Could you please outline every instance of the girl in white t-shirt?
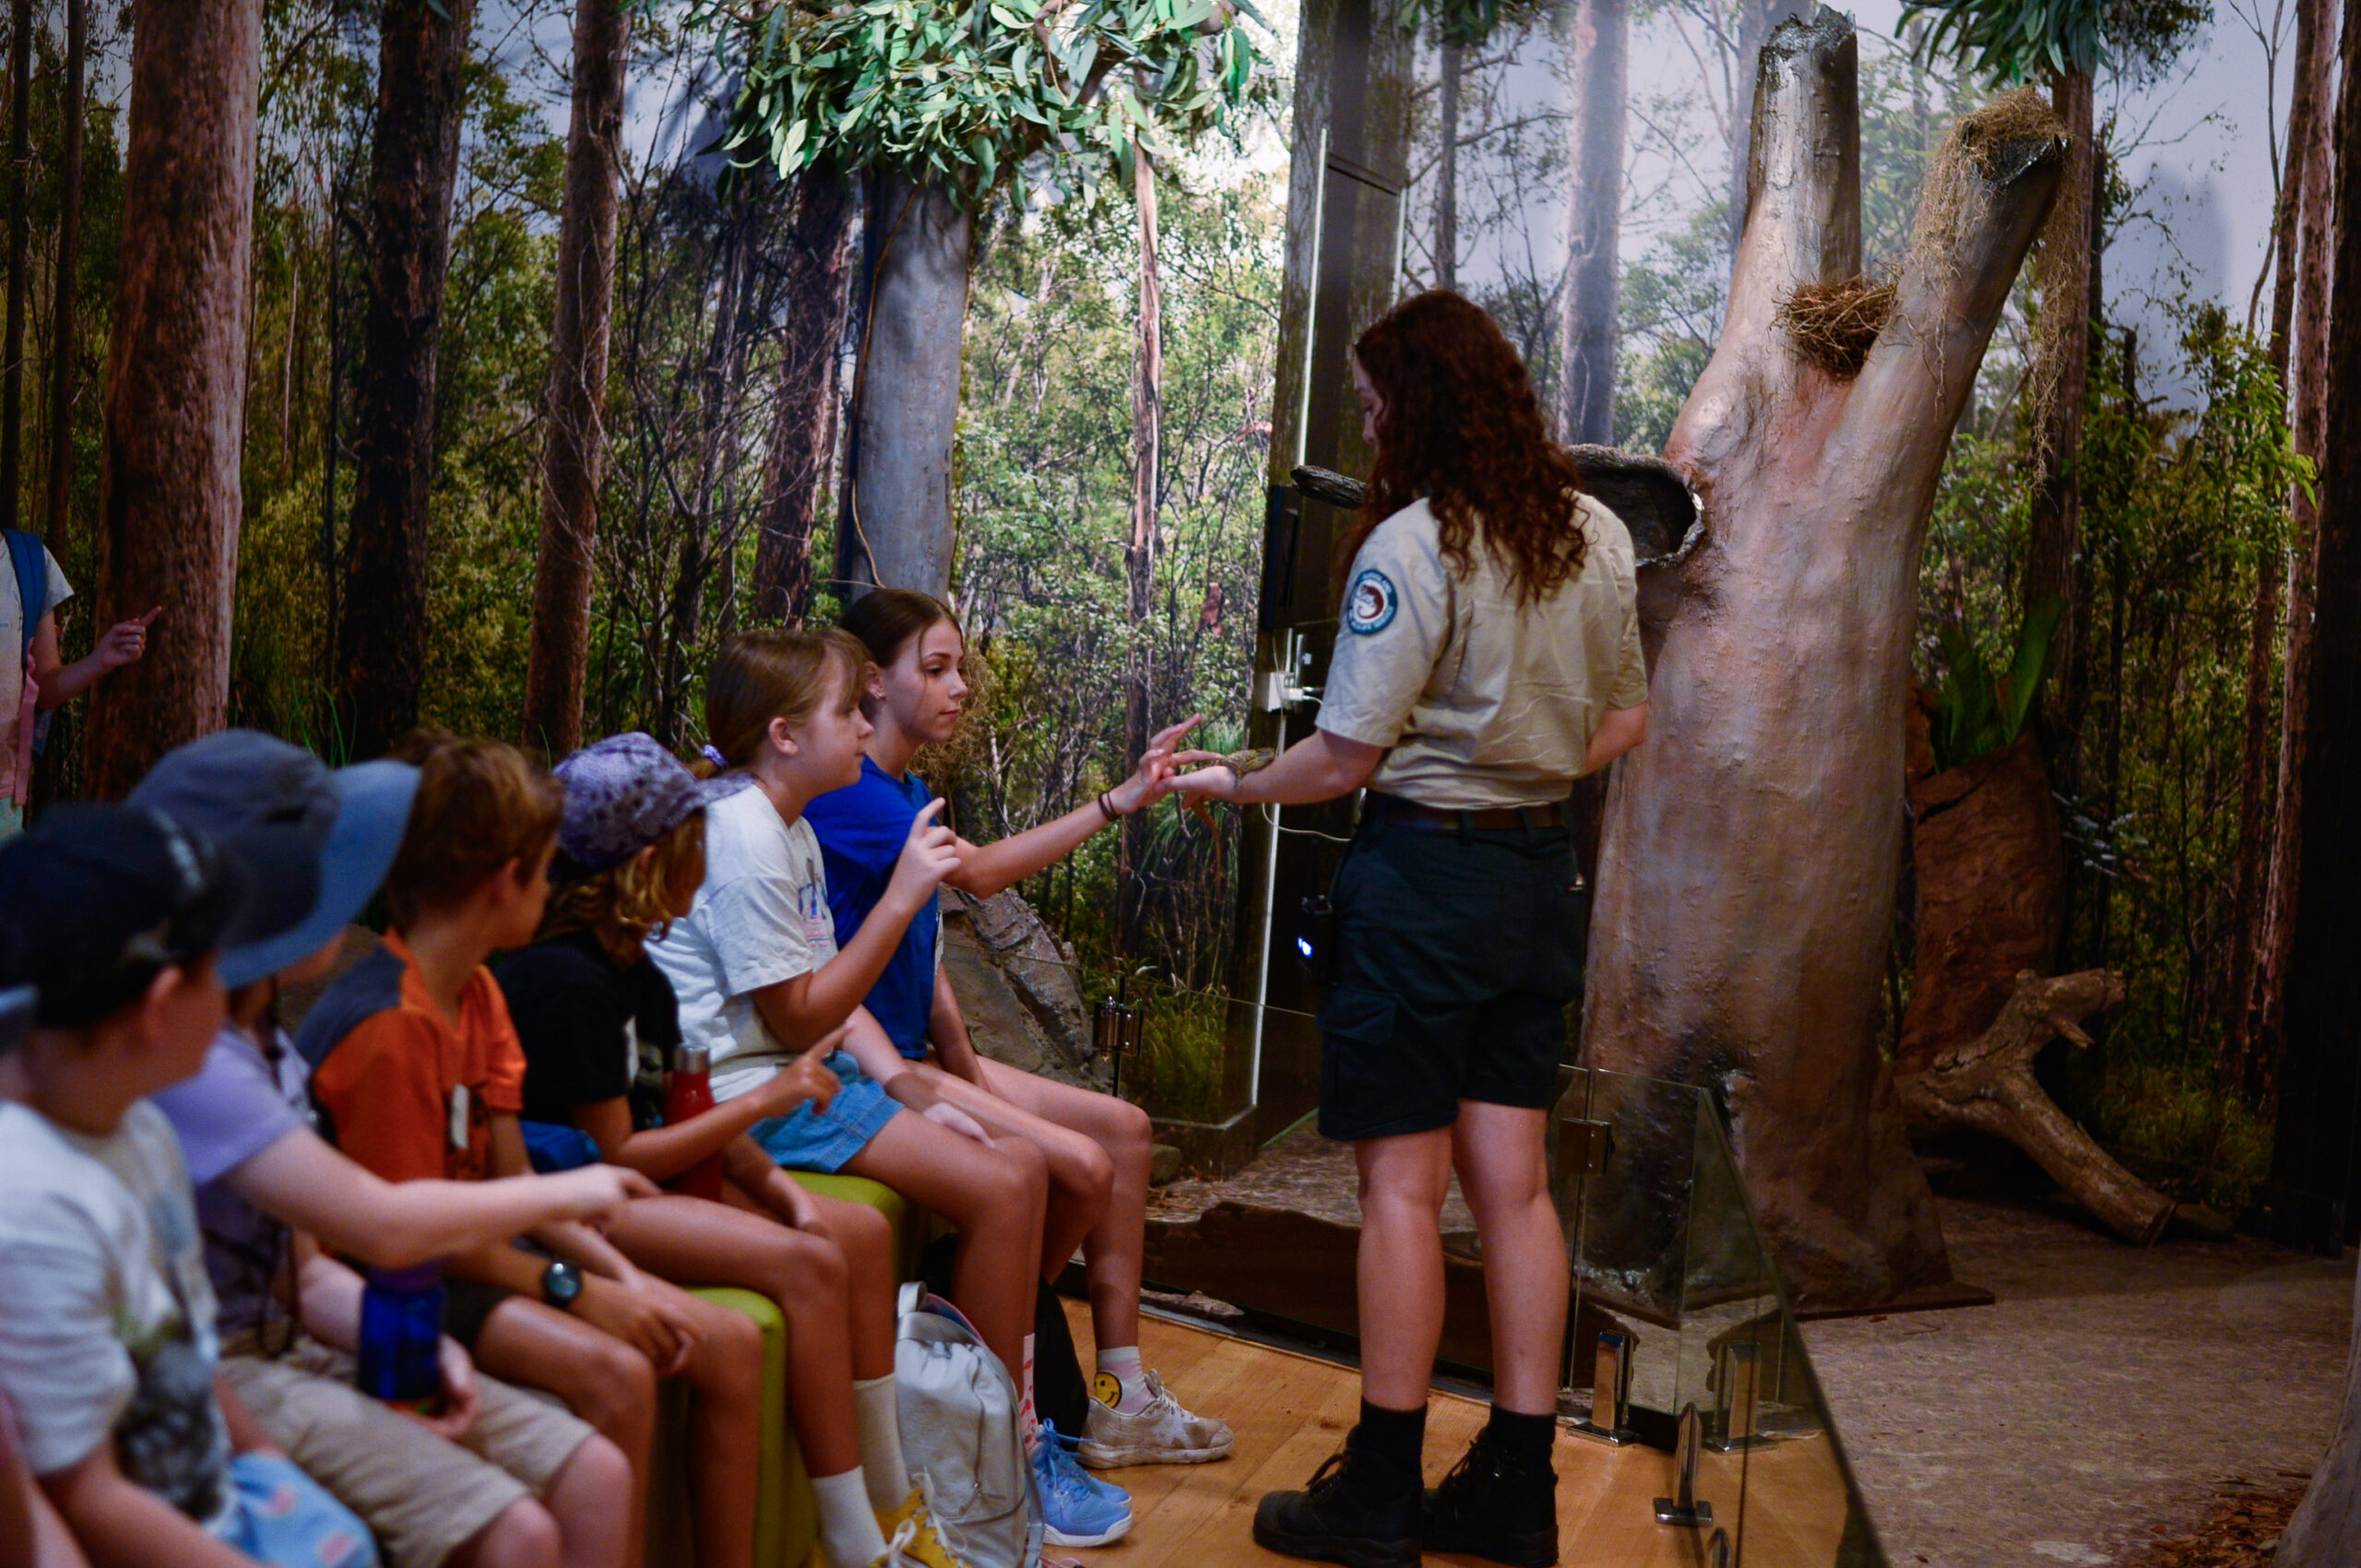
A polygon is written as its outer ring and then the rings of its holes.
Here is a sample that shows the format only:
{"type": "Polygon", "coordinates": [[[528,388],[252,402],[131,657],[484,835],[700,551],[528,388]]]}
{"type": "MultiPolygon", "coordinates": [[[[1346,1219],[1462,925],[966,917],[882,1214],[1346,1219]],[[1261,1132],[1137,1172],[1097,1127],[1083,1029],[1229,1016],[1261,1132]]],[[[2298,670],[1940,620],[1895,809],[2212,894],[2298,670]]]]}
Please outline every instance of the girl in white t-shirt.
{"type": "Polygon", "coordinates": [[[952,1295],[1006,1367],[1021,1368],[1039,1267],[1048,1174],[1039,1151],[1017,1139],[996,1144],[977,1123],[900,1068],[901,1057],[860,1004],[910,921],[957,862],[954,834],[935,822],[940,800],[918,815],[878,912],[841,952],[836,946],[818,846],[801,814],[811,799],[856,780],[871,727],[857,705],[868,660],[859,643],[840,632],[757,630],[726,643],[706,685],[707,772],[742,772],[753,785],[707,808],[706,873],[690,913],[646,948],[675,988],[683,1043],[709,1048],[716,1097],[726,1099],[754,1087],[836,1030],[845,1037],[827,1060],[844,1086],[825,1107],[808,1102],[790,1115],[756,1124],[752,1134],[781,1165],[856,1174],[884,1183],[946,1218],[960,1233],[952,1295]]]}

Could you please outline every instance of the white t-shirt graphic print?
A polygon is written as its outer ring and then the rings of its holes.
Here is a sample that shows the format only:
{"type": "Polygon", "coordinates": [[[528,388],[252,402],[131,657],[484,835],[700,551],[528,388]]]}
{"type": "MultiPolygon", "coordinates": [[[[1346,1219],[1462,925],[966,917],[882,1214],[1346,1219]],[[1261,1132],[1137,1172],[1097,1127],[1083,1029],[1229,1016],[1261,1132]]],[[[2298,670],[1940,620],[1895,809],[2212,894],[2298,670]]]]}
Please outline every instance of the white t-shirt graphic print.
{"type": "Polygon", "coordinates": [[[676,992],[683,1044],[706,1047],[711,1055],[713,1092],[718,1099],[730,1099],[767,1079],[795,1056],[765,1027],[752,1000],[753,992],[818,968],[836,954],[824,865],[816,837],[805,820],[788,825],[761,789],[743,789],[706,810],[706,876],[690,912],[647,949],[676,992]]]}

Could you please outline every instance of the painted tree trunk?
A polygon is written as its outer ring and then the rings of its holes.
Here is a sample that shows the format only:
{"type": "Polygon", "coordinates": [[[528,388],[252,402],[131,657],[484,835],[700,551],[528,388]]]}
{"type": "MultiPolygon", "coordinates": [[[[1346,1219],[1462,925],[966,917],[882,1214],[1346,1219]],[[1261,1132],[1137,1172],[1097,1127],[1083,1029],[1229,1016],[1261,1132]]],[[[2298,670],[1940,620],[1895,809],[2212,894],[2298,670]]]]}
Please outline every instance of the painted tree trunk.
{"type": "Polygon", "coordinates": [[[93,690],[86,736],[86,788],[96,799],[120,798],[165,750],[222,727],[227,719],[231,634],[239,531],[262,0],[189,6],[179,0],[142,0],[135,8],[119,269],[109,356],[94,624],[101,627],[160,606],[147,658],[116,671],[93,690]]]}
{"type": "Polygon", "coordinates": [[[1435,287],[1446,290],[1457,289],[1456,258],[1459,242],[1457,176],[1465,50],[1458,44],[1445,43],[1440,46],[1437,130],[1438,143],[1433,243],[1435,287]]]}
{"type": "Polygon", "coordinates": [[[2272,1559],[2274,1568],[2346,1568],[2361,1560],[2361,1278],[2357,1278],[2354,1333],[2338,1420],[2322,1460],[2317,1465],[2304,1497],[2279,1538],[2272,1559]]]}
{"type": "Polygon", "coordinates": [[[417,723],[425,646],[440,327],[450,248],[449,231],[463,107],[461,84],[474,0],[447,0],[447,18],[423,4],[386,4],[382,11],[379,85],[371,172],[373,253],[354,420],[354,493],[345,564],[338,702],[341,731],[355,757],[375,756],[417,723]]]}
{"type": "MultiPolygon", "coordinates": [[[[1136,339],[1133,398],[1133,486],[1130,537],[1126,552],[1126,605],[1131,638],[1125,707],[1125,765],[1145,752],[1151,731],[1150,700],[1153,667],[1151,611],[1159,529],[1163,374],[1158,205],[1153,160],[1143,147],[1134,159],[1134,191],[1139,243],[1136,339]]],[[[1122,953],[1137,956],[1145,946],[1145,905],[1144,875],[1149,816],[1142,810],[1122,820],[1119,849],[1119,934],[1122,953]]]]}
{"type": "Polygon", "coordinates": [[[8,171],[7,269],[5,330],[0,332],[0,527],[17,528],[21,469],[22,388],[25,333],[30,299],[29,279],[31,62],[32,7],[30,0],[15,0],[11,22],[11,116],[8,171]]]}
{"type": "Polygon", "coordinates": [[[782,336],[778,384],[765,474],[754,567],[753,613],[758,624],[800,624],[812,612],[814,592],[812,550],[820,501],[830,479],[839,420],[838,366],[849,295],[850,245],[858,208],[853,186],[841,171],[829,164],[799,175],[797,206],[784,259],[788,317],[782,336]]]}
{"type": "MultiPolygon", "coordinates": [[[[2260,919],[2260,933],[2247,1004],[2247,1087],[2266,1118],[2276,1113],[2278,1068],[2284,1044],[2284,992],[2299,876],[2299,849],[2305,803],[2302,786],[2303,729],[2295,719],[2304,707],[2309,671],[2313,596],[2312,551],[2317,530],[2317,501],[2312,493],[2299,484],[2291,493],[2291,539],[2284,605],[2287,634],[2282,666],[2281,724],[2269,873],[2260,919]]],[[[2303,77],[2316,105],[2298,192],[2296,249],[2296,297],[2290,347],[2295,449],[2319,466],[2324,457],[2334,116],[2329,86],[2339,8],[2337,0],[2305,0],[2298,13],[2299,47],[2308,30],[2316,42],[2303,77]]]]}
{"type": "MultiPolygon", "coordinates": [[[[2361,1017],[2361,968],[2353,957],[2361,942],[2361,793],[2352,786],[2361,765],[2361,334],[2333,334],[2327,344],[2324,444],[2313,559],[2309,668],[2301,705],[2286,720],[2303,731],[2300,767],[2304,811],[2284,996],[2284,1051],[2272,1164],[2273,1185],[2285,1194],[2296,1239],[2331,1254],[2345,1241],[2356,1183],[2356,1090],[2361,1066],[2354,1048],[2355,1020],[2361,1017]]],[[[2335,119],[2331,299],[2361,299],[2361,90],[2343,92],[2335,119]]],[[[2361,21],[2347,8],[2341,50],[2343,81],[2361,82],[2361,21]]]]}
{"type": "Polygon", "coordinates": [[[1614,442],[1619,232],[1625,155],[1626,81],[1630,35],[1629,0],[1579,0],[1574,15],[1575,111],[1569,123],[1569,274],[1560,325],[1561,428],[1566,442],[1611,445],[1614,442]]]}
{"type": "Polygon", "coordinates": [[[81,225],[81,172],[85,122],[89,0],[65,0],[66,32],[59,170],[62,196],[55,265],[51,356],[51,405],[43,530],[53,553],[64,549],[71,520],[73,371],[77,348],[74,301],[78,274],[81,225]]]}
{"type": "Polygon", "coordinates": [[[2021,971],[2042,972],[2057,951],[2066,867],[2058,819],[2038,748],[2028,733],[2008,745],[1940,773],[1912,778],[1908,790],[1916,903],[1913,986],[1896,1049],[1895,1073],[1924,1072],[1938,1053],[1974,1039],[1990,1028],[2014,992],[2021,971]]]}
{"type": "Polygon", "coordinates": [[[879,199],[870,220],[873,278],[856,396],[854,460],[839,542],[842,574],[854,587],[888,586],[943,596],[948,589],[955,543],[951,493],[973,222],[941,186],[892,172],[878,181],[879,199]]]}
{"type": "Polygon", "coordinates": [[[1748,221],[1721,342],[1679,419],[1665,453],[1702,497],[1703,538],[1677,565],[1651,569],[1641,596],[1654,649],[1651,737],[1619,765],[1610,790],[1590,957],[1585,1051],[1589,1065],[1714,1087],[1724,1093],[1757,1211],[1789,1283],[1813,1306],[1870,1304],[1949,1279],[1943,1240],[1877,1047],[1880,991],[1904,837],[1904,745],[1919,558],[1940,468],[1994,324],[2054,192],[2065,151],[2063,131],[2035,94],[2013,92],[1958,122],[1935,161],[1891,318],[1850,384],[1802,360],[1774,316],[1797,286],[1850,280],[1861,267],[1856,43],[1849,22],[1824,8],[1810,22],[1783,22],[1764,48],[1756,92],[1748,221]]]}
{"type": "Polygon", "coordinates": [[[622,0],[576,0],[574,20],[572,98],[559,242],[554,327],[543,453],[538,560],[522,727],[523,741],[555,760],[581,744],[583,693],[604,449],[603,422],[614,276],[622,125],[631,18],[622,0]]]}
{"type": "MultiPolygon", "coordinates": [[[[2081,493],[2078,466],[2088,379],[2093,257],[2091,232],[2096,164],[2092,79],[2084,72],[2068,71],[2053,76],[2051,105],[2072,138],[2058,196],[2042,236],[2037,270],[2041,303],[2033,348],[2032,379],[2035,389],[2039,471],[2034,485],[2022,598],[2027,608],[2053,595],[2069,607],[2051,645],[2052,668],[2070,673],[2077,668],[2076,628],[2087,623],[2079,590],[2082,576],[2078,566],[2081,493]]],[[[2069,731],[2053,737],[2052,771],[2070,784],[2076,777],[2074,736],[2069,731]]],[[[2079,706],[2070,699],[2057,704],[2061,712],[2079,706]]]]}

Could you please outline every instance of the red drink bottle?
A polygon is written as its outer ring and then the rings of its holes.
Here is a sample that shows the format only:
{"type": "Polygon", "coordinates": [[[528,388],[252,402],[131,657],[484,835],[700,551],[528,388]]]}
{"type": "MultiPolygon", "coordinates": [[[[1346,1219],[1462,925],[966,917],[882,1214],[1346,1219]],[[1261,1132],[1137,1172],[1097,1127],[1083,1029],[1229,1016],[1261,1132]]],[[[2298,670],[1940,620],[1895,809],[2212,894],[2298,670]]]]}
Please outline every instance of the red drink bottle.
{"type": "MultiPolygon", "coordinates": [[[[668,1125],[678,1125],[714,1107],[715,1101],[710,1084],[710,1053],[706,1047],[684,1044],[676,1048],[667,1081],[665,1121],[668,1125]]],[[[722,1200],[725,1173],[723,1155],[718,1150],[668,1183],[673,1192],[716,1201],[722,1200]]]]}

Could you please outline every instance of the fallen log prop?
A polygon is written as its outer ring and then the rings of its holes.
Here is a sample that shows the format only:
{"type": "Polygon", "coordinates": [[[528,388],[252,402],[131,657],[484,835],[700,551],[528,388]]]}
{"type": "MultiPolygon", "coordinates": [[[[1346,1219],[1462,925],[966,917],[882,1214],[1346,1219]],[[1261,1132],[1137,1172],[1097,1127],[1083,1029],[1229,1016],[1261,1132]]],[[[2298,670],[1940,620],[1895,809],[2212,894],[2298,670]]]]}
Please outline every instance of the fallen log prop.
{"type": "Polygon", "coordinates": [[[2129,1241],[2144,1246],[2158,1241],[2175,1211],[2174,1203],[2138,1180],[2058,1109],[2033,1077],[2033,1061],[2052,1038],[2062,1038],[2080,1047],[2091,1043],[2081,1021],[2124,1001],[2123,978],[2110,970],[2091,970],[2044,979],[2025,969],[2018,974],[2015,990],[1990,1028],[1971,1040],[1938,1051],[1924,1071],[1897,1075],[1893,1085],[1915,1134],[1959,1125],[2004,1138],[2031,1155],[2069,1194],[2129,1241]]]}

